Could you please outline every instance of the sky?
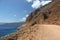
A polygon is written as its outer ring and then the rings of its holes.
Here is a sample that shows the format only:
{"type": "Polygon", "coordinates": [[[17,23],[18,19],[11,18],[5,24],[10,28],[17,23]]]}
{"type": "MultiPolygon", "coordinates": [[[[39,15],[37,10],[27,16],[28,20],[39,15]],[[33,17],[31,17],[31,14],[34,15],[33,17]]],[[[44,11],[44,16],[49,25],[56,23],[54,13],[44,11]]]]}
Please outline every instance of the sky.
{"type": "Polygon", "coordinates": [[[26,19],[32,11],[36,10],[36,9],[49,3],[50,2],[52,1],[50,0],[0,0],[0,22],[8,23],[13,22],[21,22],[26,21],[26,19]]]}

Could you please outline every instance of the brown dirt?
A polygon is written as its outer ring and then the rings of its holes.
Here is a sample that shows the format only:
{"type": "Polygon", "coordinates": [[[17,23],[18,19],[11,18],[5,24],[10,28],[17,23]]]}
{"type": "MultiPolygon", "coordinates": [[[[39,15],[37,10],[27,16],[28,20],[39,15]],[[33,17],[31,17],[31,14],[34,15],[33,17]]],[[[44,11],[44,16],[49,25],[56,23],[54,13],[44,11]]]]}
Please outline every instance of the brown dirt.
{"type": "Polygon", "coordinates": [[[1,38],[0,40],[60,40],[60,0],[53,0],[54,1],[48,4],[48,5],[46,5],[41,8],[39,8],[30,14],[27,18],[26,20],[26,23],[21,26],[20,28],[18,28],[18,32],[15,33],[15,34],[12,35],[6,36],[7,37],[1,38]],[[17,34],[16,34],[17,33],[17,34]]]}
{"type": "Polygon", "coordinates": [[[30,30],[33,30],[28,34],[24,33],[26,34],[21,37],[18,37],[18,40],[60,40],[60,26],[56,25],[36,25],[32,27],[36,27],[35,28],[30,30]]]}

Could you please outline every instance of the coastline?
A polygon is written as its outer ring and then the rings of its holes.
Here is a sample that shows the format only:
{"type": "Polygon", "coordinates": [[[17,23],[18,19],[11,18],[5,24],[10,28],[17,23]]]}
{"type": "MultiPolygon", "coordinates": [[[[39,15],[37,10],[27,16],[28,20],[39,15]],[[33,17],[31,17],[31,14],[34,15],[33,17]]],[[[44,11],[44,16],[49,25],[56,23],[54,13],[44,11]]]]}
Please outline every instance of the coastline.
{"type": "Polygon", "coordinates": [[[11,33],[4,36],[0,37],[0,39],[4,39],[12,37],[16,35],[17,34],[17,30],[16,32],[11,33]]]}

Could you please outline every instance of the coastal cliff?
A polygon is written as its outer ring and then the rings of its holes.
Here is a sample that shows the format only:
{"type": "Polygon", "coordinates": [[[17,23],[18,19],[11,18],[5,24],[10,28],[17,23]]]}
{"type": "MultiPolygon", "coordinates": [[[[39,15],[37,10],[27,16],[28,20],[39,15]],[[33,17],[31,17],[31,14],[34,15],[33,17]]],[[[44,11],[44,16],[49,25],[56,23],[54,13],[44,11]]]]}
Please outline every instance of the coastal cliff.
{"type": "Polygon", "coordinates": [[[52,2],[42,7],[37,9],[28,16],[26,20],[26,21],[27,22],[20,27],[16,29],[19,30],[15,33],[11,34],[11,35],[0,38],[0,40],[60,40],[60,0],[53,0],[52,2]]]}

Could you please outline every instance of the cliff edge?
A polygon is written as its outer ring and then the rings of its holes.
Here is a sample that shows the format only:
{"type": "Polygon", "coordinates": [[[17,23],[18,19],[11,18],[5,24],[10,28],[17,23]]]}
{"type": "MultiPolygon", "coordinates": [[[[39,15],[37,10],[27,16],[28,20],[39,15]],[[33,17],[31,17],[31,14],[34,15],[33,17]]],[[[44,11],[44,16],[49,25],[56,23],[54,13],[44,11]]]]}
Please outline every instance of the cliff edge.
{"type": "Polygon", "coordinates": [[[60,0],[53,0],[52,2],[46,5],[41,8],[39,8],[33,12],[27,17],[26,22],[26,23],[21,26],[21,27],[16,30],[19,30],[15,33],[5,37],[1,38],[0,39],[1,40],[60,40],[60,0]]]}

